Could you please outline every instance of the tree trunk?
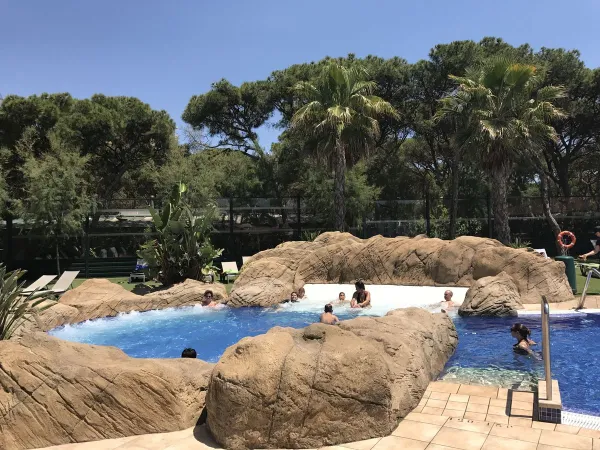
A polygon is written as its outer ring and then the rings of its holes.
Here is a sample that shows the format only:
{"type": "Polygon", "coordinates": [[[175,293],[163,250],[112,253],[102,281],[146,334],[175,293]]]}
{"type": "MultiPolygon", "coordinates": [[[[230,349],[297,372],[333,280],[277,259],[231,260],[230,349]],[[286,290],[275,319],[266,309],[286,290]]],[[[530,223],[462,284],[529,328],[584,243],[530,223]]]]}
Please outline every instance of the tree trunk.
{"type": "Polygon", "coordinates": [[[334,200],[335,222],[335,228],[339,231],[345,231],[345,173],[346,167],[345,148],[339,138],[336,142],[335,171],[334,200]]]}
{"type": "Polygon", "coordinates": [[[493,169],[490,175],[492,184],[491,189],[491,196],[494,221],[494,230],[496,239],[506,245],[510,244],[510,230],[508,213],[507,190],[508,178],[510,174],[510,165],[506,163],[493,169]]]}
{"type": "Polygon", "coordinates": [[[543,210],[545,218],[551,229],[555,238],[555,244],[558,254],[562,254],[562,249],[557,241],[558,235],[561,231],[560,227],[555,219],[552,214],[550,207],[550,202],[548,188],[548,179],[546,174],[541,169],[540,174],[540,191],[541,193],[543,210]]]}
{"type": "Polygon", "coordinates": [[[567,197],[571,197],[571,188],[569,180],[569,167],[566,161],[563,159],[560,164],[557,168],[557,172],[558,180],[561,192],[562,192],[563,196],[567,197]]]}
{"type": "Polygon", "coordinates": [[[455,154],[454,159],[452,163],[452,171],[451,194],[450,216],[449,231],[449,239],[455,239],[456,235],[458,208],[459,175],[459,162],[458,155],[455,154]]]}
{"type": "Polygon", "coordinates": [[[59,243],[58,238],[56,238],[55,243],[56,262],[57,272],[57,276],[61,277],[60,276],[60,262],[59,247],[59,243]]]}

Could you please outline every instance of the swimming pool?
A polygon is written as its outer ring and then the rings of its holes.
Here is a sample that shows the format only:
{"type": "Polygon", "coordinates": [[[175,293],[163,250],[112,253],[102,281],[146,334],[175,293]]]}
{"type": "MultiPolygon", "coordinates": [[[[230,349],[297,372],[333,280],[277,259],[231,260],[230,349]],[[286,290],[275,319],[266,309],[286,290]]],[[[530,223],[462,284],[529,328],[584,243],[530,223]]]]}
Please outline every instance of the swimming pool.
{"type": "MultiPolygon", "coordinates": [[[[49,334],[71,341],[119,347],[132,357],[163,358],[179,357],[185,347],[195,348],[200,359],[215,363],[227,347],[244,337],[262,334],[274,326],[286,326],[300,328],[317,321],[324,304],[335,299],[341,290],[350,296],[353,290],[351,286],[329,285],[306,285],[307,299],[295,304],[286,304],[279,308],[203,308],[199,306],[123,314],[113,318],[100,319],[53,329],[49,334]]],[[[459,344],[456,352],[448,362],[440,378],[460,382],[501,385],[505,387],[526,389],[536,385],[538,377],[543,375],[543,362],[535,358],[515,354],[512,350],[513,341],[508,330],[515,319],[493,318],[462,318],[453,316],[459,336],[459,344]]],[[[600,392],[596,387],[597,374],[600,369],[600,315],[580,314],[574,316],[550,316],[553,374],[560,382],[563,402],[566,410],[600,415],[600,392]]],[[[342,320],[362,315],[380,316],[397,307],[419,306],[432,311],[439,311],[444,288],[437,287],[374,286],[369,288],[373,297],[373,307],[367,310],[354,310],[345,305],[334,304],[334,313],[342,320]]],[[[530,316],[517,319],[532,330],[534,340],[541,341],[539,316],[530,316]]],[[[464,299],[466,288],[452,288],[457,304],[464,299]]],[[[541,352],[540,344],[533,349],[541,352]]]]}

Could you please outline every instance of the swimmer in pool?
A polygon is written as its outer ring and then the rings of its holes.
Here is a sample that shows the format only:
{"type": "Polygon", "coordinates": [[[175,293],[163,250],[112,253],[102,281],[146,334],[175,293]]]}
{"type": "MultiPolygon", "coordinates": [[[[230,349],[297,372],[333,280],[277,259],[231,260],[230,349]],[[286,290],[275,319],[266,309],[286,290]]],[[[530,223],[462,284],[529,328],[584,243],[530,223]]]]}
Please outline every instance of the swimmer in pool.
{"type": "Polygon", "coordinates": [[[345,302],[346,300],[346,296],[344,292],[340,292],[338,298],[338,302],[341,304],[345,302]]]}
{"type": "Polygon", "coordinates": [[[282,303],[293,303],[298,302],[298,295],[295,291],[290,294],[290,298],[282,301],[282,303]]]}
{"type": "Polygon", "coordinates": [[[371,302],[371,297],[370,292],[366,290],[364,282],[359,279],[355,284],[356,291],[353,295],[351,302],[351,308],[364,308],[370,306],[371,302]]]}
{"type": "Polygon", "coordinates": [[[219,304],[213,300],[214,296],[212,291],[210,290],[206,290],[203,297],[202,303],[201,303],[203,307],[215,307],[219,304]]]}
{"type": "Polygon", "coordinates": [[[324,309],[324,313],[321,314],[320,318],[320,322],[326,324],[335,325],[339,323],[339,319],[333,313],[333,307],[331,303],[329,303],[325,305],[324,309]]]}
{"type": "Polygon", "coordinates": [[[515,323],[511,328],[511,336],[517,340],[517,343],[513,345],[514,351],[519,353],[526,354],[533,354],[533,353],[530,347],[536,343],[530,339],[531,331],[527,327],[519,323],[515,323]]]}
{"type": "Polygon", "coordinates": [[[302,286],[298,291],[297,295],[298,299],[298,301],[301,300],[308,300],[308,298],[305,293],[305,290],[302,286]]]}

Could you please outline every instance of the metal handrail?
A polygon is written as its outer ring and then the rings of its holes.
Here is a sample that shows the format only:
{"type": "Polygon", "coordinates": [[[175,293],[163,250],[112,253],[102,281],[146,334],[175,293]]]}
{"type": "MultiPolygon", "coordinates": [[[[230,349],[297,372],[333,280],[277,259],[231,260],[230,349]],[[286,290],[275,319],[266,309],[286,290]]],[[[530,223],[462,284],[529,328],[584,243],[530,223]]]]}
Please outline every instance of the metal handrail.
{"type": "Polygon", "coordinates": [[[589,270],[587,276],[586,281],[582,294],[581,299],[578,305],[575,309],[578,310],[584,308],[584,304],[586,299],[587,290],[588,290],[591,278],[595,272],[600,278],[600,271],[594,268],[589,268],[589,270]]]}
{"type": "Polygon", "coordinates": [[[548,302],[545,296],[542,296],[541,308],[542,324],[542,346],[546,384],[546,388],[547,400],[552,400],[552,388],[551,365],[550,346],[549,317],[550,311],[548,302]]]}

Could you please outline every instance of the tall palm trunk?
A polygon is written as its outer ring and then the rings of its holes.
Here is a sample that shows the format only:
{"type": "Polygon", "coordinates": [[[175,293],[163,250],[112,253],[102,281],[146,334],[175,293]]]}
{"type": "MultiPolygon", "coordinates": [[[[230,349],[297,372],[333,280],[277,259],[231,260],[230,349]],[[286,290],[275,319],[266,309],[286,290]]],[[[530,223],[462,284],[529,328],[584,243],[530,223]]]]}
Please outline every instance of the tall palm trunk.
{"type": "Polygon", "coordinates": [[[334,202],[335,220],[335,228],[339,231],[345,231],[345,215],[346,211],[345,204],[345,174],[346,166],[345,149],[343,143],[339,137],[336,141],[335,170],[334,202]]]}
{"type": "Polygon", "coordinates": [[[507,193],[508,180],[510,173],[510,165],[507,163],[502,163],[491,170],[490,176],[492,184],[491,187],[491,195],[494,223],[494,230],[496,238],[501,242],[507,246],[510,242],[510,232],[508,212],[507,193]]]}

